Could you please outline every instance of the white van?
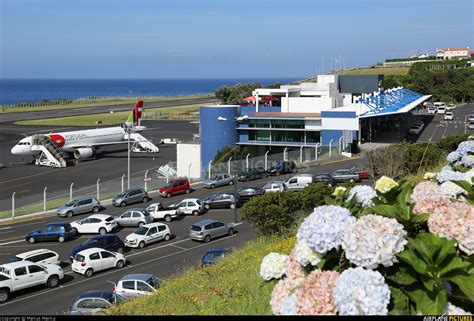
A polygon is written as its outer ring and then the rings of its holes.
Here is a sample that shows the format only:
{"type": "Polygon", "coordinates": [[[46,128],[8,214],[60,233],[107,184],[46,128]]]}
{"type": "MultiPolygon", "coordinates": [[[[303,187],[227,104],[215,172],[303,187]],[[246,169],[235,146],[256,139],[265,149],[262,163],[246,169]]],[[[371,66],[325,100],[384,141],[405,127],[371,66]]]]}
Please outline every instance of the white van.
{"type": "Polygon", "coordinates": [[[293,190],[300,190],[307,186],[309,184],[313,182],[313,175],[311,174],[300,174],[295,176],[294,176],[287,180],[285,183],[286,184],[288,189],[293,190]]]}

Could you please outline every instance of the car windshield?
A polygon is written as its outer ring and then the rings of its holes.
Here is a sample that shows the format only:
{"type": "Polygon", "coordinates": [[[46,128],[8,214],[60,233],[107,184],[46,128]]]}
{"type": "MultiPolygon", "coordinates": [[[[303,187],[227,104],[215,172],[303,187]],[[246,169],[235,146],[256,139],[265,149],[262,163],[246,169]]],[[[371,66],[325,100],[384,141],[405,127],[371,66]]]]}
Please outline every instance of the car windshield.
{"type": "Polygon", "coordinates": [[[112,293],[114,294],[107,300],[111,303],[114,304],[120,304],[124,302],[125,302],[125,298],[116,293],[112,293]]]}
{"type": "Polygon", "coordinates": [[[83,262],[85,261],[85,257],[83,255],[77,254],[76,254],[74,258],[74,260],[79,262],[83,262]]]}
{"type": "Polygon", "coordinates": [[[191,226],[191,231],[201,231],[201,227],[194,225],[191,226]]]}
{"type": "Polygon", "coordinates": [[[216,261],[219,258],[223,256],[223,253],[208,253],[205,257],[204,259],[207,261],[212,262],[216,261]]]}
{"type": "Polygon", "coordinates": [[[110,216],[104,220],[108,222],[115,220],[114,219],[114,217],[110,216]]]}
{"type": "Polygon", "coordinates": [[[13,256],[10,260],[9,262],[11,263],[16,262],[23,261],[22,259],[16,256],[13,256]]]}
{"type": "Polygon", "coordinates": [[[199,205],[201,205],[201,201],[199,200],[194,201],[199,205]]]}
{"type": "Polygon", "coordinates": [[[149,216],[150,214],[147,210],[144,210],[140,211],[144,216],[149,216]]]}
{"type": "Polygon", "coordinates": [[[65,204],[65,206],[69,207],[73,206],[76,202],[74,199],[73,201],[71,201],[65,204]]]}
{"type": "Polygon", "coordinates": [[[220,175],[217,175],[213,177],[213,180],[218,180],[219,176],[220,175]]]}
{"type": "Polygon", "coordinates": [[[146,283],[147,283],[155,289],[157,289],[159,288],[161,283],[159,278],[155,276],[153,276],[147,280],[146,283]]]}
{"type": "Polygon", "coordinates": [[[146,234],[148,230],[149,229],[145,227],[141,227],[137,229],[134,233],[138,235],[146,235],[146,234]]]}
{"type": "Polygon", "coordinates": [[[90,239],[86,241],[81,245],[84,247],[88,248],[95,247],[97,243],[97,240],[93,239],[90,239]]]}
{"type": "Polygon", "coordinates": [[[127,195],[127,192],[123,192],[117,195],[119,196],[116,197],[123,197],[127,195]]]}
{"type": "Polygon", "coordinates": [[[164,188],[169,188],[173,187],[174,183],[170,182],[169,182],[162,187],[164,188]]]}
{"type": "Polygon", "coordinates": [[[262,188],[262,189],[266,189],[271,188],[272,183],[269,183],[265,184],[262,188]]]}

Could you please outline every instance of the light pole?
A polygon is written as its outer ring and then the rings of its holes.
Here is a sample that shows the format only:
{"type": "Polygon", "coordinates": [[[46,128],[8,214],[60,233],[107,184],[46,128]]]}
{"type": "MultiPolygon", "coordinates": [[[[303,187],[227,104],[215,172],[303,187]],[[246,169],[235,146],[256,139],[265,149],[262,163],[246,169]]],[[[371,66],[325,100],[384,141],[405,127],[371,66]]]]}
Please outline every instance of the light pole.
{"type": "Polygon", "coordinates": [[[127,162],[127,189],[130,189],[130,136],[131,128],[129,127],[127,127],[128,137],[128,145],[127,162]]]}

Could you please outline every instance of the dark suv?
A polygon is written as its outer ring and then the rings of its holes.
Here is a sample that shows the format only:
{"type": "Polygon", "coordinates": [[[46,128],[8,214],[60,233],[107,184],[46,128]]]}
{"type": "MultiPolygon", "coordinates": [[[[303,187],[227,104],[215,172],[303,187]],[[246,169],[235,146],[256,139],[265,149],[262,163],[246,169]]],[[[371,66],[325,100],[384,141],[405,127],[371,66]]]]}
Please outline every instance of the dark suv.
{"type": "Polygon", "coordinates": [[[125,244],[117,235],[113,234],[106,234],[102,235],[98,235],[87,240],[83,243],[76,247],[71,250],[69,255],[71,262],[75,255],[81,251],[87,249],[96,247],[104,249],[109,251],[122,253],[125,248],[125,244]]]}
{"type": "Polygon", "coordinates": [[[267,176],[265,169],[261,167],[256,167],[258,168],[248,168],[244,171],[240,172],[237,176],[238,181],[246,181],[264,178],[265,177],[267,176]]]}
{"type": "Polygon", "coordinates": [[[236,201],[233,193],[225,192],[221,192],[213,195],[203,200],[203,205],[206,210],[218,208],[230,208],[232,209],[236,207],[234,206],[240,207],[241,205],[241,201],[239,196],[237,195],[236,201]]]}
{"type": "Polygon", "coordinates": [[[278,175],[276,176],[283,174],[292,173],[296,172],[296,164],[292,161],[279,161],[273,166],[269,169],[267,170],[267,174],[270,175],[278,175]]]}
{"type": "Polygon", "coordinates": [[[37,230],[27,233],[25,239],[30,243],[34,243],[38,241],[56,241],[63,242],[73,237],[75,233],[73,229],[69,223],[51,223],[42,227],[37,230]]]}

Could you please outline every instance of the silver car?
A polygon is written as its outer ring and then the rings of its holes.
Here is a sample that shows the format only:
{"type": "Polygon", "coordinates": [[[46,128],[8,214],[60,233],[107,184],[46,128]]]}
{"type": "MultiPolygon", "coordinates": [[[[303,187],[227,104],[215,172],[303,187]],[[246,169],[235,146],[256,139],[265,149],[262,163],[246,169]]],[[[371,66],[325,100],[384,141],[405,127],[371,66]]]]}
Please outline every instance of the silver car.
{"type": "Polygon", "coordinates": [[[222,174],[217,174],[211,179],[204,180],[203,184],[205,188],[213,188],[226,185],[233,185],[235,182],[235,177],[230,175],[221,173],[222,174]]]}
{"type": "Polygon", "coordinates": [[[158,277],[151,274],[130,274],[122,277],[114,287],[114,292],[118,294],[122,297],[126,299],[133,299],[145,295],[151,294],[155,292],[161,286],[161,281],[158,277]]]}
{"type": "Polygon", "coordinates": [[[86,196],[78,197],[57,209],[57,215],[61,217],[71,217],[74,215],[84,213],[92,212],[96,213],[100,211],[101,206],[99,201],[94,197],[86,196]]]}
{"type": "Polygon", "coordinates": [[[116,196],[112,199],[112,203],[114,206],[118,206],[123,207],[130,204],[142,202],[144,203],[149,202],[150,198],[147,193],[143,188],[131,188],[133,189],[128,189],[116,196]]]}
{"type": "Polygon", "coordinates": [[[90,291],[82,292],[79,296],[73,303],[69,309],[69,315],[93,315],[103,311],[109,307],[113,305],[118,304],[124,302],[124,298],[114,292],[101,290],[94,291],[90,291]]]}
{"type": "Polygon", "coordinates": [[[235,228],[234,224],[230,223],[227,224],[216,220],[209,219],[207,220],[200,221],[192,225],[190,229],[189,236],[191,239],[199,241],[210,242],[212,238],[215,238],[221,236],[228,235],[230,236],[234,234],[235,228]]]}
{"type": "Polygon", "coordinates": [[[153,218],[150,214],[146,209],[138,208],[134,208],[129,210],[128,210],[121,215],[120,217],[116,218],[117,223],[121,226],[141,226],[153,222],[153,218]]]}

